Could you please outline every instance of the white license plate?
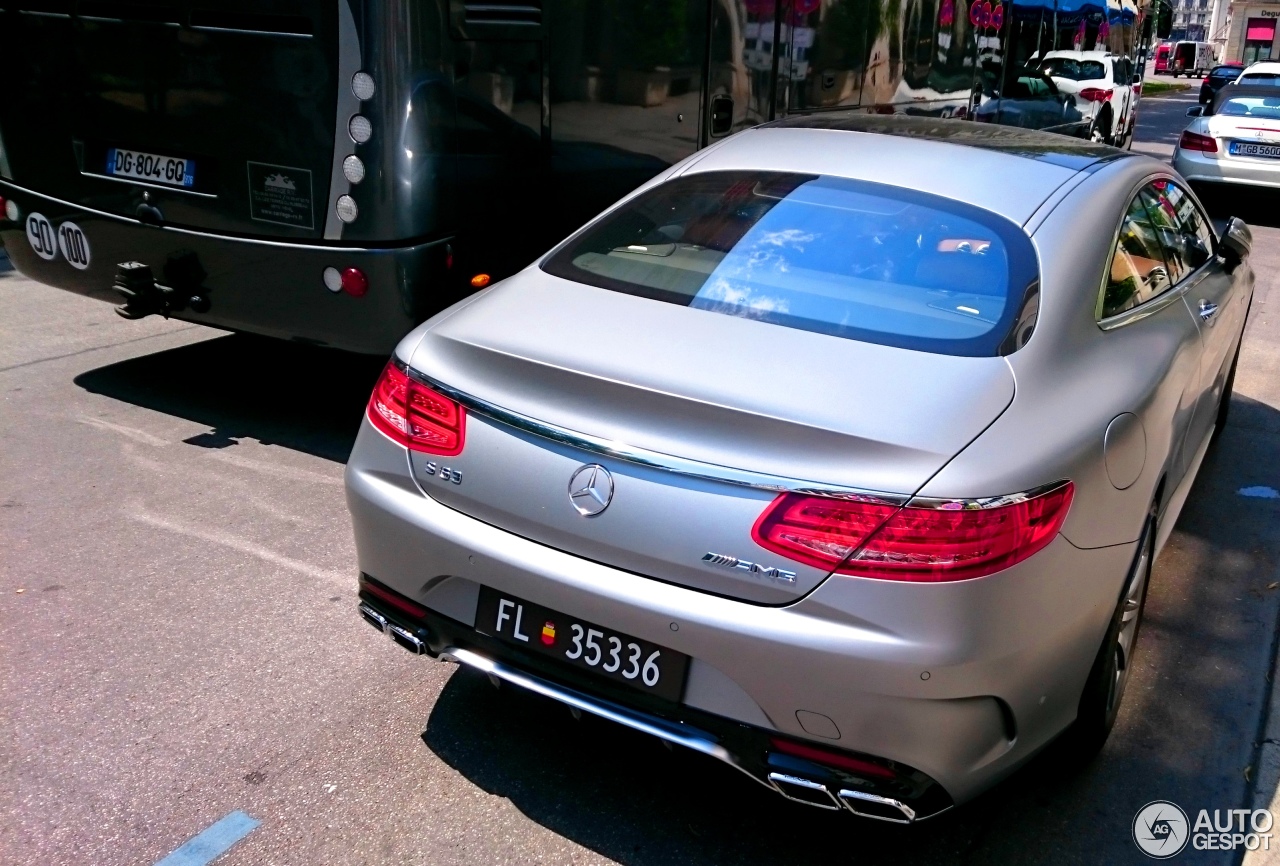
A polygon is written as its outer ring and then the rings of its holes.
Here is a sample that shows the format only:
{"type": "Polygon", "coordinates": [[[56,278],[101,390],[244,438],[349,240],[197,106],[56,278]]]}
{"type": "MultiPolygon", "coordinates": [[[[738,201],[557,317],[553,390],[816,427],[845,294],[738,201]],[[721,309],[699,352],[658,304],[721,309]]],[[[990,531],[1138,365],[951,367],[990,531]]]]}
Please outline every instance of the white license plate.
{"type": "Polygon", "coordinates": [[[1232,142],[1229,148],[1230,155],[1280,159],[1280,145],[1243,142],[1232,142]]]}
{"type": "Polygon", "coordinates": [[[190,188],[195,184],[195,163],[191,160],[116,148],[108,148],[106,152],[105,175],[131,178],[161,184],[190,188]]]}

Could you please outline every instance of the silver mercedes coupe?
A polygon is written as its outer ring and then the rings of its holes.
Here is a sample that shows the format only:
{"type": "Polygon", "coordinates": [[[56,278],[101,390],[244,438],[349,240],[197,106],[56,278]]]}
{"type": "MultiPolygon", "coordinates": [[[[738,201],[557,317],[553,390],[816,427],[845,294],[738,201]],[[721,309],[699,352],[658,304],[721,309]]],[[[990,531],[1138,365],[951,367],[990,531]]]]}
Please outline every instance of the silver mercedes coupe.
{"type": "Polygon", "coordinates": [[[1154,159],[1043,133],[980,124],[838,113],[786,119],[729,138],[668,169],[523,271],[437,315],[402,340],[374,391],[345,476],[360,561],[360,614],[397,643],[721,760],[793,801],[908,824],[975,797],[1056,738],[1081,757],[1098,751],[1115,721],[1131,668],[1151,569],[1227,412],[1235,364],[1254,286],[1248,227],[1233,219],[1219,235],[1180,178],[1154,159]]]}

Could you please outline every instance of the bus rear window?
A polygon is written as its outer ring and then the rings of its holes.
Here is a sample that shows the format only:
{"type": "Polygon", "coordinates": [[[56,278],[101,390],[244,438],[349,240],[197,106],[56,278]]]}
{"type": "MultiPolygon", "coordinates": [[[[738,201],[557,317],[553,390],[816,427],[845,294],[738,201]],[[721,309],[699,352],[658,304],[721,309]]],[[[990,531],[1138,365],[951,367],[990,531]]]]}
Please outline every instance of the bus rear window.
{"type": "Polygon", "coordinates": [[[969,356],[1005,354],[1024,344],[1034,323],[1037,275],[1035,254],[1026,235],[1015,224],[979,208],[900,188],[827,176],[765,172],[713,172],[677,178],[637,197],[567,242],[544,262],[545,271],[569,280],[688,307],[852,339],[926,351],[969,356]]]}

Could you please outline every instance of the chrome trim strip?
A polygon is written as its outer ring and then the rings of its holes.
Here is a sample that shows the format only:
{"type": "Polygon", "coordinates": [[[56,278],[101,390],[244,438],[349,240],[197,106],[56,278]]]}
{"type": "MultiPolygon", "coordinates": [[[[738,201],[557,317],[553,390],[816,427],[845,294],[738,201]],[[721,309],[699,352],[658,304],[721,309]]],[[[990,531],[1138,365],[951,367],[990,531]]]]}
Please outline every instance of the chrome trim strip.
{"type": "Polygon", "coordinates": [[[997,508],[1026,501],[1060,489],[1071,482],[1064,479],[1018,493],[989,497],[970,499],[951,499],[932,497],[914,497],[905,505],[909,508],[940,510],[979,510],[997,508]]]}
{"type": "Polygon", "coordinates": [[[151,226],[135,218],[104,211],[61,199],[17,185],[5,178],[2,183],[20,192],[87,214],[136,225],[144,225],[149,228],[211,239],[285,248],[320,251],[331,253],[389,253],[420,246],[425,246],[446,242],[448,237],[433,241],[414,243],[404,247],[380,248],[335,245],[320,243],[305,244],[223,234],[168,225],[151,226]]]}
{"type": "Polygon", "coordinates": [[[1113,330],[1133,323],[1160,312],[1168,306],[1181,299],[1191,287],[1190,283],[1185,280],[1183,282],[1142,305],[1108,318],[1097,321],[1099,328],[1105,331],[1113,330]]]}
{"type": "Polygon", "coordinates": [[[837,811],[841,810],[843,805],[838,799],[825,785],[805,779],[771,771],[767,777],[771,785],[780,795],[791,801],[826,810],[837,811]],[[781,785],[786,784],[825,794],[831,801],[830,805],[803,799],[789,794],[781,785]]]}
{"type": "Polygon", "coordinates": [[[909,824],[914,822],[916,818],[916,812],[909,806],[898,800],[864,792],[848,789],[841,789],[838,795],[844,806],[859,817],[899,824],[909,824]],[[905,816],[901,820],[859,811],[849,802],[852,800],[859,800],[875,803],[897,809],[905,816]]]}
{"type": "Polygon", "coordinates": [[[125,183],[170,192],[178,192],[193,196],[214,199],[218,198],[216,194],[200,192],[176,186],[162,185],[134,179],[107,175],[83,170],[79,172],[84,176],[116,182],[125,183]]]}
{"type": "Polygon", "coordinates": [[[677,725],[595,698],[590,698],[578,692],[555,685],[538,677],[521,672],[469,650],[450,647],[440,653],[441,658],[450,658],[504,681],[565,704],[574,709],[586,712],[674,744],[680,745],[709,756],[728,764],[759,783],[771,787],[739,764],[731,753],[717,742],[712,735],[687,725],[677,725]]]}
{"type": "Polygon", "coordinates": [[[220,27],[208,25],[191,25],[190,29],[195,31],[238,34],[246,35],[306,39],[314,38],[313,34],[282,31],[220,27]]]}
{"type": "Polygon", "coordinates": [[[872,491],[737,469],[674,456],[603,438],[580,433],[508,410],[444,384],[408,366],[397,358],[395,363],[403,372],[429,387],[452,399],[470,411],[527,433],[564,445],[619,460],[684,476],[761,490],[823,496],[901,506],[911,499],[909,495],[872,491]]]}

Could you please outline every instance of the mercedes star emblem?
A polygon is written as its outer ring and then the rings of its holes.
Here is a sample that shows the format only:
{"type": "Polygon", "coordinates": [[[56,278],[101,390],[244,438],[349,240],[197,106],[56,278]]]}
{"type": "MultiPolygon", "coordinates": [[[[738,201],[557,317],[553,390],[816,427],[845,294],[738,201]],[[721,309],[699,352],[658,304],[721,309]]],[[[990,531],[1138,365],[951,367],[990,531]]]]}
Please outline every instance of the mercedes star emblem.
{"type": "Polygon", "coordinates": [[[610,504],[614,490],[613,480],[609,471],[599,464],[588,464],[577,469],[570,479],[568,490],[571,504],[582,516],[591,517],[601,514],[610,504]]]}

